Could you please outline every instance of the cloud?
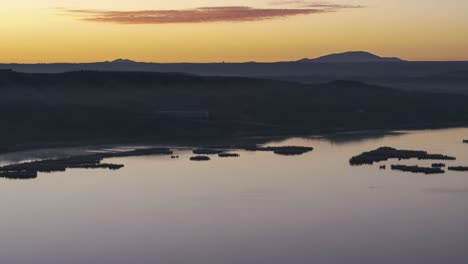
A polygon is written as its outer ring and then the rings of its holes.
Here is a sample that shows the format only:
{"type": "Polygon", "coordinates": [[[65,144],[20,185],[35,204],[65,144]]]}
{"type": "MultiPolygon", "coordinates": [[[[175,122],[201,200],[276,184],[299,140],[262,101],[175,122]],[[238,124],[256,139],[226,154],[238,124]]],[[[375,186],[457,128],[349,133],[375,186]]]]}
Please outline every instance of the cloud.
{"type": "Polygon", "coordinates": [[[328,2],[320,1],[313,1],[291,0],[280,0],[278,1],[274,1],[270,2],[271,5],[282,6],[293,6],[297,8],[311,8],[324,9],[330,11],[342,9],[361,8],[365,7],[360,5],[341,4],[337,4],[328,2]]]}
{"type": "MultiPolygon", "coordinates": [[[[77,15],[81,20],[93,22],[102,22],[122,24],[162,24],[185,23],[233,22],[242,22],[257,21],[303,15],[317,14],[331,12],[336,12],[344,7],[333,5],[322,4],[313,6],[303,6],[300,8],[258,8],[242,6],[204,7],[192,9],[168,10],[153,10],[131,11],[82,10],[62,10],[69,14],[77,15]]],[[[288,1],[291,2],[302,2],[300,1],[288,1]]]]}

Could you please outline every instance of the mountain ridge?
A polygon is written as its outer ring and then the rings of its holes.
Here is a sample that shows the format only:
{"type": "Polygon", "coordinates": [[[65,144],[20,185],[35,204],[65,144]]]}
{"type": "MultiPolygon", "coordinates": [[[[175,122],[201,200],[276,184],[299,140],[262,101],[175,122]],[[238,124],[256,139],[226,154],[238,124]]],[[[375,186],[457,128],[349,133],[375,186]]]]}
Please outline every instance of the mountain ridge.
{"type": "Polygon", "coordinates": [[[306,58],[298,61],[301,62],[317,62],[338,63],[358,63],[381,62],[401,62],[405,61],[396,57],[381,57],[366,51],[348,51],[350,52],[336,53],[326,55],[312,59],[306,58]]]}
{"type": "Polygon", "coordinates": [[[116,59],[112,61],[108,62],[109,63],[124,64],[135,63],[139,63],[137,62],[129,59],[119,58],[117,59],[116,59]]]}

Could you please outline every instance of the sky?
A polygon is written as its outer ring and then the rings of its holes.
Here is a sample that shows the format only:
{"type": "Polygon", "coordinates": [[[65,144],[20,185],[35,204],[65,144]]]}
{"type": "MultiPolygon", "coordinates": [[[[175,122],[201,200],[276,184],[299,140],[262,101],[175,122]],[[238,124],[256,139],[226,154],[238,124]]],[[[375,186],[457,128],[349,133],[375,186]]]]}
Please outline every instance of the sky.
{"type": "Polygon", "coordinates": [[[288,61],[316,57],[332,53],[362,50],[389,57],[398,57],[409,60],[468,60],[468,0],[335,0],[325,1],[291,0],[101,0],[2,0],[0,12],[0,63],[94,62],[123,58],[148,62],[201,62],[288,61]]]}

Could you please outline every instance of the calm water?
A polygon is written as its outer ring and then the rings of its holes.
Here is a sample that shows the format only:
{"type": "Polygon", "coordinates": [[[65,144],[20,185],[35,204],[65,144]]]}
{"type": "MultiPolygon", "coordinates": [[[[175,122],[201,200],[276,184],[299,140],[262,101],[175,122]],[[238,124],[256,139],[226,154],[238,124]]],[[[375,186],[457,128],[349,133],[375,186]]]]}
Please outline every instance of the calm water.
{"type": "MultiPolygon", "coordinates": [[[[349,167],[348,161],[351,156],[382,146],[424,150],[456,156],[458,160],[447,164],[468,165],[468,145],[460,143],[462,139],[468,139],[468,129],[449,129],[445,130],[411,132],[403,135],[356,141],[331,142],[327,140],[293,138],[270,145],[301,145],[315,147],[313,152],[297,157],[285,157],[267,153],[240,152],[240,159],[220,159],[215,156],[211,162],[190,162],[190,151],[178,150],[179,160],[156,156],[112,159],[106,161],[125,164],[125,168],[118,171],[75,169],[62,173],[42,174],[35,180],[22,181],[0,180],[0,263],[36,263],[59,264],[92,263],[231,264],[368,263],[468,263],[468,173],[450,172],[443,175],[425,175],[379,170],[378,166],[349,167]]],[[[82,151],[82,149],[4,155],[0,157],[2,163],[82,151]]],[[[432,164],[410,160],[404,162],[392,161],[384,164],[432,164]]]]}

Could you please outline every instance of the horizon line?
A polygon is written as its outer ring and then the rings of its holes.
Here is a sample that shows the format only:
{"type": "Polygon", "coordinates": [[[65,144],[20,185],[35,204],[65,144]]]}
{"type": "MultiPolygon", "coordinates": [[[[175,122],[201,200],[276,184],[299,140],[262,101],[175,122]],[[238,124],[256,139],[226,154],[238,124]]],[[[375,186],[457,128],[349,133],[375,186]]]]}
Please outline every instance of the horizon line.
{"type": "MultiPolygon", "coordinates": [[[[265,61],[222,61],[224,60],[216,61],[167,61],[163,62],[153,61],[140,61],[128,59],[129,60],[129,64],[133,63],[156,64],[224,64],[237,64],[256,63],[261,64],[282,63],[286,63],[299,62],[304,59],[310,59],[308,58],[301,58],[303,59],[291,60],[265,61]]],[[[108,63],[119,63],[114,61],[116,61],[120,59],[112,59],[114,60],[92,61],[62,61],[40,62],[1,62],[0,60],[0,65],[38,65],[61,64],[85,64],[108,63]]],[[[468,58],[464,59],[433,59],[411,60],[402,60],[401,63],[408,62],[468,62],[468,58]]],[[[321,62],[317,61],[316,63],[341,63],[345,64],[360,63],[397,63],[395,62],[380,62],[376,61],[362,62],[321,62]]],[[[311,61],[310,64],[315,62],[311,61]]]]}
{"type": "MultiPolygon", "coordinates": [[[[100,60],[80,61],[58,61],[40,62],[36,61],[18,62],[4,62],[0,61],[0,64],[29,65],[56,64],[87,64],[120,62],[121,63],[135,63],[158,64],[220,64],[224,63],[231,64],[260,63],[258,64],[278,63],[299,62],[303,60],[314,60],[333,55],[343,55],[351,53],[365,53],[384,59],[398,59],[402,62],[468,62],[468,58],[458,58],[450,59],[444,58],[440,59],[428,58],[414,60],[402,58],[398,56],[383,56],[379,55],[375,52],[355,49],[356,50],[335,51],[313,57],[304,56],[298,59],[274,60],[259,61],[253,60],[234,60],[230,61],[226,60],[194,61],[161,61],[139,60],[128,59],[130,57],[116,56],[117,58],[100,60]]],[[[351,62],[340,62],[343,63],[353,63],[351,62]]],[[[364,61],[356,63],[366,63],[364,61]]],[[[328,62],[320,62],[324,64],[328,62]]],[[[339,61],[334,63],[340,63],[339,61]]]]}

